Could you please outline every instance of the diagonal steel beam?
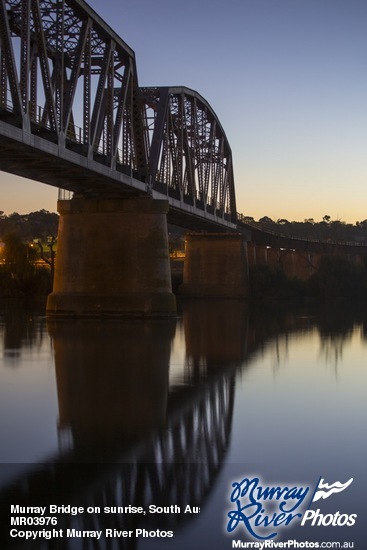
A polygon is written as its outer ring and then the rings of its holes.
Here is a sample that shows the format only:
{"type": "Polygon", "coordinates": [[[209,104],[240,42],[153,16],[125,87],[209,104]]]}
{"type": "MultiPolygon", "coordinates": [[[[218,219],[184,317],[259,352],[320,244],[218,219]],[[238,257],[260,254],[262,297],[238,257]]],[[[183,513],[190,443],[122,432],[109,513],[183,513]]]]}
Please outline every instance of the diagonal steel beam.
{"type": "Polygon", "coordinates": [[[0,0],[0,33],[1,47],[5,54],[5,60],[6,70],[9,81],[9,85],[12,98],[14,112],[19,115],[23,116],[24,112],[21,97],[21,93],[13,49],[11,40],[11,36],[7,12],[5,2],[5,0],[0,0]]]}
{"type": "Polygon", "coordinates": [[[98,147],[98,143],[101,131],[101,124],[103,125],[102,115],[104,100],[104,90],[108,75],[112,53],[114,49],[114,42],[110,39],[105,46],[101,70],[94,102],[93,112],[91,122],[91,139],[90,141],[93,148],[98,147]]]}
{"type": "Polygon", "coordinates": [[[21,37],[20,60],[20,86],[22,101],[24,112],[28,111],[29,84],[30,62],[30,0],[23,0],[22,3],[21,37]]]}
{"type": "Polygon", "coordinates": [[[159,93],[159,99],[156,110],[156,115],[149,153],[149,178],[154,188],[154,183],[157,176],[159,160],[163,144],[164,131],[167,131],[167,118],[169,103],[169,92],[168,88],[162,88],[159,93]]]}
{"type": "Polygon", "coordinates": [[[31,0],[31,5],[34,24],[35,28],[36,38],[43,82],[45,97],[45,109],[50,120],[51,129],[58,134],[58,124],[56,112],[56,108],[54,98],[54,87],[51,79],[46,46],[46,42],[43,29],[39,3],[37,0],[31,0]]]}
{"type": "Polygon", "coordinates": [[[121,131],[123,119],[123,114],[127,107],[127,99],[131,92],[130,90],[131,86],[130,79],[131,76],[130,63],[125,67],[124,78],[122,84],[119,90],[115,90],[115,96],[117,96],[118,103],[117,108],[113,133],[113,147],[112,154],[115,159],[117,153],[118,143],[121,131]]]}
{"type": "Polygon", "coordinates": [[[69,124],[72,108],[81,68],[81,64],[86,53],[85,49],[89,30],[91,27],[91,20],[84,21],[79,37],[78,44],[75,54],[73,66],[67,86],[67,89],[64,100],[64,106],[62,130],[66,132],[69,124]]]}

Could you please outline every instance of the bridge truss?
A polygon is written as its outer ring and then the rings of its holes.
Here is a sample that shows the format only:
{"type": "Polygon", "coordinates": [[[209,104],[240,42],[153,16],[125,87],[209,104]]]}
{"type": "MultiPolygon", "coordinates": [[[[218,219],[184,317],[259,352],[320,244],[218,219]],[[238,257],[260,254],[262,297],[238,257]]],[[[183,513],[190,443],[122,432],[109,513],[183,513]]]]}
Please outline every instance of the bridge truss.
{"type": "Polygon", "coordinates": [[[230,148],[224,132],[215,114],[207,102],[196,92],[187,88],[154,87],[141,89],[144,106],[144,124],[148,141],[149,159],[149,177],[155,189],[194,206],[215,213],[229,215],[229,219],[235,220],[236,209],[232,157],[230,148]]]}
{"type": "Polygon", "coordinates": [[[234,224],[237,218],[231,150],[221,124],[210,106],[198,93],[186,88],[139,88],[134,51],[82,0],[0,0],[0,169],[87,196],[139,194],[151,194],[157,197],[166,196],[177,209],[190,207],[200,215],[209,214],[220,220],[234,224]]]}

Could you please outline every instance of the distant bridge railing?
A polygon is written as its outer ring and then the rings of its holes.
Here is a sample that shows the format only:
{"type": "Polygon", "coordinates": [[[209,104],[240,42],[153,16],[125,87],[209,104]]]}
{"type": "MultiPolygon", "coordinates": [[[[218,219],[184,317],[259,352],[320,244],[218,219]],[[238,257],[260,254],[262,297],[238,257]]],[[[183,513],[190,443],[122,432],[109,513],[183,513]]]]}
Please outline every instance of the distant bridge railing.
{"type": "MultiPolygon", "coordinates": [[[[353,241],[337,241],[329,239],[319,239],[284,233],[280,231],[274,231],[266,227],[262,224],[260,222],[250,221],[241,213],[237,213],[237,222],[239,226],[245,226],[251,230],[266,235],[272,238],[272,243],[277,244],[281,244],[283,243],[275,243],[275,239],[281,240],[287,247],[294,241],[295,246],[302,243],[307,244],[321,245],[329,247],[348,247],[350,248],[355,247],[361,250],[366,249],[367,251],[367,243],[361,243],[353,241]]],[[[254,240],[256,240],[255,236],[254,240]]]]}

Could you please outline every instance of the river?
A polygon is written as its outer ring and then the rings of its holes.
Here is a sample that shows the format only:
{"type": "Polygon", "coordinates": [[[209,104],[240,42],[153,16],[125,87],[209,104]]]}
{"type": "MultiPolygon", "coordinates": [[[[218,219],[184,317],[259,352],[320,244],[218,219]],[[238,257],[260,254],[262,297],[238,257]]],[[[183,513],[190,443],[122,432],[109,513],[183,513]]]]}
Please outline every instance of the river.
{"type": "Polygon", "coordinates": [[[356,550],[365,550],[367,542],[366,476],[367,362],[367,313],[350,307],[256,306],[230,300],[185,300],[178,318],[170,321],[88,320],[47,321],[41,311],[3,307],[0,318],[0,501],[3,507],[1,531],[5,543],[0,548],[58,548],[198,549],[225,550],[249,542],[292,540],[311,548],[323,542],[353,543],[356,550]],[[49,539],[37,535],[27,541],[18,532],[40,528],[19,526],[10,538],[10,505],[47,506],[55,505],[83,508],[83,512],[56,514],[58,538],[49,539]],[[314,500],[321,479],[321,483],[336,484],[327,497],[314,500]],[[107,513],[108,509],[119,505],[121,513],[107,513]],[[98,541],[85,533],[102,533],[98,541]]]}

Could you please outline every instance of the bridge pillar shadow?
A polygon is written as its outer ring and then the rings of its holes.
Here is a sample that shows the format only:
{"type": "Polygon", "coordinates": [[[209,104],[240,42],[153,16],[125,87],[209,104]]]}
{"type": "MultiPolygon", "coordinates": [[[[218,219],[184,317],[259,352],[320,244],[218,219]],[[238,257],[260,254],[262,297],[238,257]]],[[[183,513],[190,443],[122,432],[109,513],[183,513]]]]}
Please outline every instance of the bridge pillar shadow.
{"type": "Polygon", "coordinates": [[[59,423],[60,435],[70,430],[74,452],[83,453],[93,448],[96,455],[110,453],[116,448],[123,448],[163,424],[166,417],[170,348],[175,332],[175,320],[137,321],[132,324],[130,320],[50,319],[48,323],[48,330],[53,340],[59,409],[59,423]]]}
{"type": "Polygon", "coordinates": [[[186,244],[183,283],[179,289],[180,294],[192,297],[210,297],[243,298],[248,297],[249,287],[247,249],[247,244],[243,235],[231,233],[191,233],[186,236],[186,244]]]}
{"type": "Polygon", "coordinates": [[[58,201],[58,210],[60,214],[58,241],[53,292],[49,295],[47,303],[47,316],[69,316],[84,317],[100,315],[121,316],[168,316],[176,313],[176,304],[171,285],[167,223],[168,202],[144,197],[128,198],[76,198],[58,201]]]}
{"type": "Polygon", "coordinates": [[[214,374],[218,371],[242,365],[247,356],[248,324],[249,306],[246,300],[218,299],[192,300],[188,299],[183,301],[182,307],[185,332],[186,355],[191,369],[191,377],[202,376],[204,368],[207,374],[214,374]]]}

